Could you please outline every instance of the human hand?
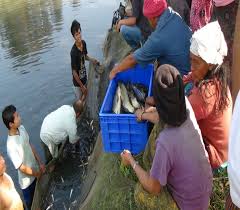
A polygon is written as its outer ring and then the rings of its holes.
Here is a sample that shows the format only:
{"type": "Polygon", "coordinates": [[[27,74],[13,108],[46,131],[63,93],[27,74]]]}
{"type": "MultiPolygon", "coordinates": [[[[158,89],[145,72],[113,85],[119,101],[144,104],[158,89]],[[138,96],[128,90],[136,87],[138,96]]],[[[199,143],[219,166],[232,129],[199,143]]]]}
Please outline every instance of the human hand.
{"type": "Polygon", "coordinates": [[[114,67],[110,73],[109,76],[110,81],[111,80],[116,76],[117,72],[116,68],[114,67]]]}
{"type": "Polygon", "coordinates": [[[143,120],[142,117],[142,116],[144,112],[144,110],[142,109],[137,109],[135,113],[136,117],[137,117],[137,121],[140,122],[143,120]]]}
{"type": "Polygon", "coordinates": [[[148,113],[152,112],[156,112],[157,110],[155,106],[149,106],[146,108],[145,106],[145,112],[148,113]]]}
{"type": "Polygon", "coordinates": [[[100,62],[98,60],[94,59],[92,59],[93,64],[96,65],[100,65],[100,62]]]}
{"type": "Polygon", "coordinates": [[[122,25],[122,21],[121,20],[119,21],[118,22],[116,26],[116,31],[119,32],[120,32],[120,29],[122,25]]]}
{"type": "Polygon", "coordinates": [[[130,165],[133,160],[134,162],[134,157],[133,159],[131,152],[128,150],[124,150],[121,154],[122,164],[126,166],[130,165]]]}
{"type": "Polygon", "coordinates": [[[155,104],[154,98],[151,96],[150,96],[146,98],[145,103],[145,107],[148,107],[156,105],[155,104]]]}
{"type": "Polygon", "coordinates": [[[42,173],[41,169],[38,171],[34,172],[34,176],[38,179],[41,177],[42,173]]]}
{"type": "Polygon", "coordinates": [[[44,164],[40,164],[40,170],[42,173],[43,175],[46,171],[46,168],[44,164]]]}

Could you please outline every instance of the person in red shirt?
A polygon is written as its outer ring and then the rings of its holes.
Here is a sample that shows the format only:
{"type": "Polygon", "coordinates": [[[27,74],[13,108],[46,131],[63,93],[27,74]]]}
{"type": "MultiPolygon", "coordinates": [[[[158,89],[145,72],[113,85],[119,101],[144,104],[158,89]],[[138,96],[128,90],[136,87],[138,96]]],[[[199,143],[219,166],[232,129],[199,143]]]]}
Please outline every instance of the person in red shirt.
{"type": "Polygon", "coordinates": [[[210,162],[213,169],[216,169],[226,164],[228,155],[228,141],[231,117],[232,113],[232,100],[227,80],[228,80],[228,70],[222,65],[224,57],[227,55],[227,46],[222,32],[218,22],[214,22],[207,25],[194,33],[191,41],[191,45],[190,49],[191,53],[191,71],[188,75],[184,77],[184,83],[186,84],[192,81],[192,89],[186,93],[194,111],[197,120],[204,140],[205,147],[208,153],[210,162]]]}

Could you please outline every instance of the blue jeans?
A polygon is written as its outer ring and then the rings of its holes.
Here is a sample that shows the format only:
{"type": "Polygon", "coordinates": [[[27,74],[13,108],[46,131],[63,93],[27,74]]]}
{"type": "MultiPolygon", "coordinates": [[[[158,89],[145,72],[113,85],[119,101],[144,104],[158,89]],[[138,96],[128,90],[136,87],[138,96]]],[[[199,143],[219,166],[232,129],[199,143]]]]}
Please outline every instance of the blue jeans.
{"type": "Polygon", "coordinates": [[[124,38],[128,44],[129,46],[130,44],[131,48],[135,49],[139,47],[140,47],[141,42],[143,41],[143,37],[141,33],[141,30],[136,26],[130,26],[122,25],[120,31],[124,38]]]}
{"type": "Polygon", "coordinates": [[[36,179],[35,179],[30,186],[25,189],[22,189],[22,191],[25,202],[27,209],[27,210],[31,210],[32,203],[35,189],[36,183],[36,179]]]}

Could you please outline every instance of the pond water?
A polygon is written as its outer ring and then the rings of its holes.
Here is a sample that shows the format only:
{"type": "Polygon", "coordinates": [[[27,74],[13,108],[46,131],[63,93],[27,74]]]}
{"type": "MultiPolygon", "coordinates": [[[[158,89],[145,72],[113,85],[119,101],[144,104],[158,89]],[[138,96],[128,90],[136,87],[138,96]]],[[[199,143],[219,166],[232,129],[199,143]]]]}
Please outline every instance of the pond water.
{"type": "MultiPolygon", "coordinates": [[[[43,160],[44,154],[41,147],[39,134],[42,121],[48,113],[65,104],[70,104],[74,101],[74,96],[72,88],[72,82],[70,62],[70,51],[74,41],[70,32],[70,26],[73,19],[77,19],[81,24],[84,38],[87,44],[89,54],[102,62],[102,47],[107,30],[110,26],[113,12],[118,6],[119,0],[32,0],[21,0],[15,1],[5,0],[1,0],[0,4],[0,111],[7,105],[14,104],[17,108],[22,118],[22,122],[29,134],[30,140],[37,150],[43,160]]],[[[10,161],[7,156],[6,149],[7,130],[1,119],[0,126],[0,151],[6,159],[7,167],[7,171],[12,177],[18,190],[17,172],[10,161]]]]}

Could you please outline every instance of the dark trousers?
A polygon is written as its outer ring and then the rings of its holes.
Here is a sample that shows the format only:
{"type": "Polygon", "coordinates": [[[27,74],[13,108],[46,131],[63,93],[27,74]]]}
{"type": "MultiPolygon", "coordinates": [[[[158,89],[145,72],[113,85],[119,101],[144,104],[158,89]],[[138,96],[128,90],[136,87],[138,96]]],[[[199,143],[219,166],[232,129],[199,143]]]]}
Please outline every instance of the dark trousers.
{"type": "Polygon", "coordinates": [[[25,189],[22,189],[22,191],[25,203],[27,208],[25,209],[30,210],[31,210],[31,207],[33,199],[35,189],[36,183],[36,178],[29,187],[25,189]]]}

